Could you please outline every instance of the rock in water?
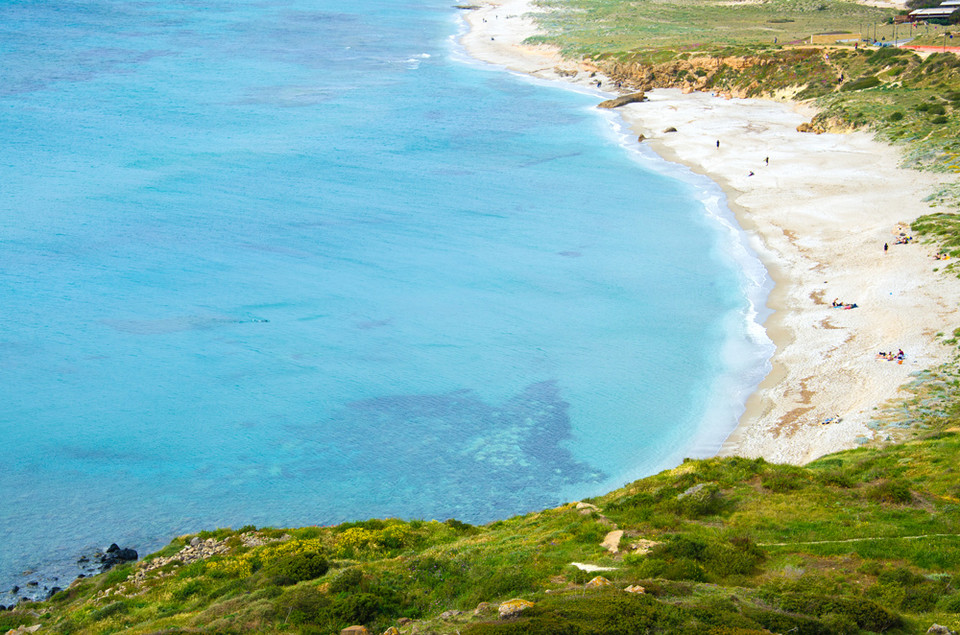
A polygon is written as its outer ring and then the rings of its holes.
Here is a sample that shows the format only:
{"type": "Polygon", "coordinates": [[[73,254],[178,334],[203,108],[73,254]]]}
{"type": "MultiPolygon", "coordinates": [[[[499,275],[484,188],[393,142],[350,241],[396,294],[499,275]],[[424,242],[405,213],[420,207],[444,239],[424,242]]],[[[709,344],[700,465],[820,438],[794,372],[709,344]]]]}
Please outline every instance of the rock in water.
{"type": "Polygon", "coordinates": [[[597,105],[598,108],[611,109],[616,108],[631,103],[643,102],[647,100],[645,93],[641,91],[641,92],[634,93],[620,96],[613,99],[604,101],[597,105]]]}

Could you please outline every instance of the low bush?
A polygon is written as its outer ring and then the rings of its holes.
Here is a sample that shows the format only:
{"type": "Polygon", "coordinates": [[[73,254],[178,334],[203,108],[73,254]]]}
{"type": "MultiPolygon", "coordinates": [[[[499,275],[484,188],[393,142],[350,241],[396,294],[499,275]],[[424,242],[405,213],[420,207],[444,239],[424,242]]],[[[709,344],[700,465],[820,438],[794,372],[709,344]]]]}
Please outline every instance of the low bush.
{"type": "Polygon", "coordinates": [[[707,483],[701,483],[685,491],[677,496],[677,504],[678,512],[685,517],[694,519],[719,513],[725,508],[725,501],[717,483],[711,482],[707,483]]]}
{"type": "Polygon", "coordinates": [[[793,491],[804,487],[810,480],[810,476],[807,470],[800,468],[791,468],[787,466],[775,466],[774,468],[765,472],[761,476],[761,483],[765,489],[779,493],[793,491]]]}
{"type": "Polygon", "coordinates": [[[116,601],[103,606],[102,608],[91,611],[89,616],[91,621],[100,621],[114,615],[125,613],[127,612],[129,607],[125,601],[116,601]]]}
{"type": "Polygon", "coordinates": [[[353,567],[344,570],[331,581],[329,589],[331,593],[339,593],[347,591],[352,591],[358,588],[362,582],[363,576],[362,570],[358,567],[353,567]]]}
{"type": "Polygon", "coordinates": [[[862,90],[875,87],[881,85],[881,80],[875,76],[866,76],[842,85],[840,89],[841,91],[846,92],[862,90]]]}
{"type": "Polygon", "coordinates": [[[204,586],[202,581],[194,578],[176,586],[171,592],[172,598],[179,602],[199,593],[203,590],[204,586]]]}
{"type": "Polygon", "coordinates": [[[909,504],[913,499],[908,483],[900,479],[888,479],[883,480],[868,488],[866,494],[867,498],[872,500],[894,504],[909,504]]]}
{"type": "Polygon", "coordinates": [[[263,571],[264,575],[271,576],[277,584],[283,586],[317,578],[323,576],[329,569],[329,562],[317,552],[302,552],[282,556],[272,561],[263,571]]]}
{"type": "Polygon", "coordinates": [[[460,631],[466,635],[505,635],[509,634],[526,635],[555,635],[559,633],[589,633],[593,635],[618,635],[626,633],[663,633],[676,632],[683,619],[683,610],[657,601],[647,596],[613,592],[592,594],[588,597],[561,597],[545,599],[523,613],[519,619],[503,622],[472,624],[460,631]]]}
{"type": "Polygon", "coordinates": [[[286,620],[293,625],[300,625],[318,621],[321,612],[326,611],[332,606],[332,601],[328,595],[322,592],[315,586],[304,585],[293,589],[283,595],[277,602],[278,613],[286,615],[286,620]]]}
{"type": "Polygon", "coordinates": [[[869,599],[840,597],[836,595],[819,595],[811,593],[784,592],[774,597],[768,597],[779,609],[793,613],[820,617],[831,615],[834,622],[852,621],[861,629],[874,632],[884,632],[902,625],[902,619],[869,599]]]}

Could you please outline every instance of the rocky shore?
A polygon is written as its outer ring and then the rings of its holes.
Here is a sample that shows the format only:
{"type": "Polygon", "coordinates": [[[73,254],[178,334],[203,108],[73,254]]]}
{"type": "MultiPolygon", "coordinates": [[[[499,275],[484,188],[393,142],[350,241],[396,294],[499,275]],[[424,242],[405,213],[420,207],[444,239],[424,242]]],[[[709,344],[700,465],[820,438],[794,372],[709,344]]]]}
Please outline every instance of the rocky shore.
{"type": "Polygon", "coordinates": [[[137,561],[139,557],[138,552],[130,547],[122,548],[113,542],[109,547],[102,549],[93,549],[80,554],[75,563],[75,570],[66,572],[62,571],[46,573],[38,571],[28,571],[23,573],[24,583],[15,585],[4,593],[0,593],[0,611],[12,608],[20,602],[47,600],[75,580],[103,573],[120,564],[137,561]]]}

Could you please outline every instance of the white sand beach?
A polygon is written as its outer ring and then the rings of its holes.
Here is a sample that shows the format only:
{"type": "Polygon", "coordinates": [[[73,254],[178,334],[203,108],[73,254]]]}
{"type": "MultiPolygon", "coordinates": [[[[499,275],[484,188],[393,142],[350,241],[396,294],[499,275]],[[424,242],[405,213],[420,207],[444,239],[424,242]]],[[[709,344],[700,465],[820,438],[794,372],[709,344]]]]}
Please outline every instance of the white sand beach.
{"type": "MultiPolygon", "coordinates": [[[[776,346],[772,371],[749,401],[739,425],[723,446],[721,454],[760,457],[779,462],[803,463],[827,453],[856,446],[859,438],[874,435],[866,426],[877,408],[897,395],[912,373],[950,359],[953,351],[936,339],[937,332],[952,332],[960,299],[960,279],[933,270],[946,264],[933,259],[935,247],[918,243],[895,245],[896,238],[917,216],[939,210],[923,200],[937,188],[940,176],[899,168],[899,150],[874,140],[869,133],[831,134],[800,133],[795,129],[815,112],[809,105],[750,99],[726,99],[706,93],[681,94],[677,89],[648,92],[649,100],[617,109],[629,124],[661,156],[711,178],[726,191],[730,207],[776,283],[768,303],[773,313],[764,326],[776,346]],[[902,363],[877,359],[877,352],[902,349],[907,356],[902,363]],[[858,304],[857,309],[832,308],[832,300],[858,304]],[[821,423],[839,414],[840,423],[821,423]]],[[[590,76],[595,69],[561,60],[555,49],[522,45],[524,39],[537,32],[528,0],[495,0],[464,14],[471,28],[461,41],[471,56],[519,72],[588,84],[604,78],[590,76]]]]}

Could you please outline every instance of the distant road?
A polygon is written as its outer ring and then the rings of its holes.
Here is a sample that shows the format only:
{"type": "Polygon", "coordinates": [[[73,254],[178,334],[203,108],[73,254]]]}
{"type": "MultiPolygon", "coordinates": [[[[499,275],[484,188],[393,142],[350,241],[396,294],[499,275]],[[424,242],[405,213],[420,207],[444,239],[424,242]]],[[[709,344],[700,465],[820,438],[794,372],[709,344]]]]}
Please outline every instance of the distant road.
{"type": "Polygon", "coordinates": [[[905,45],[900,47],[901,48],[931,53],[938,52],[945,52],[960,53],[960,47],[956,47],[946,46],[948,47],[929,45],[931,46],[919,45],[905,45]]]}

